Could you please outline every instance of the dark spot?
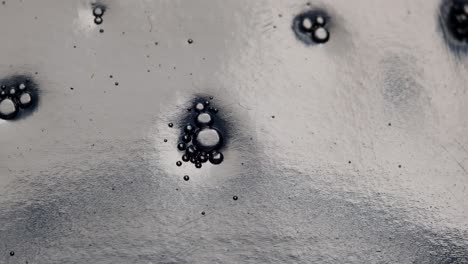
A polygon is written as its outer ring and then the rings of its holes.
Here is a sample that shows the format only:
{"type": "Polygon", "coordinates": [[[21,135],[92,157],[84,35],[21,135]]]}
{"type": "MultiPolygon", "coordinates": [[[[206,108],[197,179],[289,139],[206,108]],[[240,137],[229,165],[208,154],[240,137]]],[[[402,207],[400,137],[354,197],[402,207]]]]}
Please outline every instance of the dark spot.
{"type": "Polygon", "coordinates": [[[172,128],[173,127],[173,123],[169,123],[168,126],[172,128]]]}
{"type": "Polygon", "coordinates": [[[353,162],[349,161],[347,162],[350,164],[353,162]]]}
{"type": "Polygon", "coordinates": [[[167,142],[169,140],[165,139],[164,138],[164,142],[167,142]]]}
{"type": "Polygon", "coordinates": [[[188,39],[188,41],[186,41],[190,44],[192,44],[194,41],[192,39],[188,39]]]}
{"type": "Polygon", "coordinates": [[[114,83],[116,87],[117,86],[120,84],[117,82],[114,83]]]}
{"type": "Polygon", "coordinates": [[[182,162],[181,161],[177,161],[176,164],[176,165],[180,167],[181,165],[182,167],[182,162]]]}
{"type": "Polygon", "coordinates": [[[236,200],[234,201],[238,200],[238,197],[237,196],[233,196],[233,200],[236,200]]]}
{"type": "Polygon", "coordinates": [[[190,177],[187,175],[186,175],[182,178],[186,181],[189,181],[190,177]]]}
{"type": "Polygon", "coordinates": [[[158,45],[158,42],[153,43],[156,45],[158,45]]]}
{"type": "Polygon", "coordinates": [[[109,75],[109,78],[113,78],[113,75],[109,75]]]}
{"type": "Polygon", "coordinates": [[[104,33],[104,29],[100,29],[99,31],[100,33],[104,33]]]}
{"type": "Polygon", "coordinates": [[[389,123],[388,122],[388,126],[391,126],[393,124],[389,123]]]}
{"type": "Polygon", "coordinates": [[[398,168],[401,168],[402,166],[403,165],[398,165],[398,168]]]}
{"type": "Polygon", "coordinates": [[[15,252],[14,251],[10,251],[9,254],[10,256],[14,256],[15,254],[15,252]]]}
{"type": "Polygon", "coordinates": [[[74,88],[72,87],[70,87],[70,90],[74,90],[74,88]]]}
{"type": "Polygon", "coordinates": [[[205,215],[205,212],[203,211],[200,213],[203,215],[205,215]]]}

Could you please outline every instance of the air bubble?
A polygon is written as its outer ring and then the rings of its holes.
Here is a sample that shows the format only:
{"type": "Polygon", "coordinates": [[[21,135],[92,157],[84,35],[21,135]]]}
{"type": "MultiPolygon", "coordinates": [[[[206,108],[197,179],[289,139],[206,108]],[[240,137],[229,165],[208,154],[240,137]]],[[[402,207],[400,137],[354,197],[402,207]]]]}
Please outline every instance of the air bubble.
{"type": "Polygon", "coordinates": [[[20,83],[22,84],[19,84],[18,88],[21,90],[23,90],[27,87],[26,86],[24,83],[20,83]]]}
{"type": "Polygon", "coordinates": [[[32,102],[32,98],[31,94],[30,94],[26,92],[20,95],[19,101],[22,107],[26,107],[30,106],[32,102]]]}
{"type": "Polygon", "coordinates": [[[214,122],[213,119],[210,114],[206,113],[200,113],[196,118],[196,122],[198,127],[202,127],[211,126],[213,123],[214,122]]]}
{"type": "Polygon", "coordinates": [[[15,254],[15,252],[14,251],[10,251],[9,255],[10,253],[10,256],[14,256],[15,254]]]}
{"type": "Polygon", "coordinates": [[[216,129],[212,128],[204,128],[197,132],[194,139],[194,144],[196,144],[199,149],[206,151],[210,151],[219,148],[222,143],[222,137],[221,135],[216,129]]]}
{"type": "Polygon", "coordinates": [[[323,43],[327,42],[329,38],[329,34],[327,30],[325,28],[321,27],[320,27],[316,29],[315,29],[313,34],[313,38],[315,42],[319,43],[323,43]]]}
{"type": "Polygon", "coordinates": [[[216,165],[220,164],[223,161],[224,157],[222,153],[220,152],[215,151],[211,153],[209,160],[212,164],[216,165]]]}
{"type": "Polygon", "coordinates": [[[237,196],[233,196],[233,200],[236,200],[234,201],[238,200],[238,197],[237,196]]]}
{"type": "Polygon", "coordinates": [[[184,141],[186,143],[190,142],[192,139],[190,135],[185,134],[185,135],[182,136],[182,141],[184,141]]]}
{"type": "Polygon", "coordinates": [[[186,41],[190,44],[192,44],[194,41],[192,39],[188,39],[188,41],[186,41]]]}
{"type": "Polygon", "coordinates": [[[169,123],[168,126],[172,128],[173,127],[173,123],[169,123]]]}
{"type": "Polygon", "coordinates": [[[313,24],[310,18],[306,17],[304,17],[301,23],[301,25],[303,29],[303,30],[308,31],[312,29],[313,25],[313,24]]]}
{"type": "Polygon", "coordinates": [[[184,143],[180,143],[178,144],[178,148],[180,151],[184,151],[186,148],[186,144],[184,143]]]}
{"type": "Polygon", "coordinates": [[[176,164],[176,165],[180,167],[181,165],[182,167],[182,162],[181,161],[177,161],[176,164]]]}
{"type": "Polygon", "coordinates": [[[16,89],[15,88],[11,88],[9,91],[10,96],[11,95],[14,95],[16,93],[16,89]]]}
{"type": "Polygon", "coordinates": [[[187,175],[186,175],[182,178],[186,181],[189,181],[190,177],[187,175]]]}
{"type": "Polygon", "coordinates": [[[94,23],[98,25],[102,24],[103,20],[101,17],[95,17],[94,22],[96,22],[94,23]]]}
{"type": "Polygon", "coordinates": [[[182,157],[182,161],[186,162],[190,161],[190,157],[186,154],[185,153],[182,157]]]}
{"type": "Polygon", "coordinates": [[[204,111],[205,107],[206,106],[202,103],[197,103],[195,106],[196,111],[200,112],[204,111]]]}
{"type": "Polygon", "coordinates": [[[185,126],[184,131],[185,133],[190,135],[191,134],[193,133],[195,129],[194,128],[192,125],[189,124],[185,126]]]}
{"type": "Polygon", "coordinates": [[[189,157],[191,157],[195,156],[197,152],[197,148],[195,146],[192,145],[188,147],[187,146],[186,153],[189,157]]]}
{"type": "Polygon", "coordinates": [[[93,10],[93,15],[98,17],[102,16],[104,12],[103,8],[98,6],[99,7],[95,7],[93,10]]]}
{"type": "Polygon", "coordinates": [[[0,103],[0,118],[5,119],[10,119],[16,116],[17,112],[18,112],[18,108],[14,101],[9,98],[5,98],[7,99],[3,99],[0,103]]]}
{"type": "Polygon", "coordinates": [[[196,168],[201,168],[202,166],[203,165],[199,162],[196,162],[195,165],[196,168]]]}

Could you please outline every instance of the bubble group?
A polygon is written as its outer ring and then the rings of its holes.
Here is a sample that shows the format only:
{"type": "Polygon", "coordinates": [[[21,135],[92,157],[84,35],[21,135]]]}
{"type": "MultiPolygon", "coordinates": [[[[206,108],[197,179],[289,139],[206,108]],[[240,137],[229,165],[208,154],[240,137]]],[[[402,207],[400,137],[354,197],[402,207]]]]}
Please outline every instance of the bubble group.
{"type": "Polygon", "coordinates": [[[190,113],[190,118],[186,119],[187,123],[182,129],[180,139],[176,149],[182,152],[182,161],[192,163],[197,168],[201,168],[203,164],[209,162],[215,165],[222,163],[224,157],[220,150],[223,146],[224,142],[224,138],[220,128],[219,120],[215,116],[219,110],[210,106],[210,101],[206,100],[197,100],[192,107],[187,109],[190,113]]]}
{"type": "Polygon", "coordinates": [[[468,0],[459,0],[457,1],[452,1],[451,6],[449,7],[447,19],[446,23],[449,31],[453,37],[459,41],[466,43],[468,42],[468,0]]]}
{"type": "Polygon", "coordinates": [[[16,118],[21,111],[25,111],[33,107],[37,102],[37,92],[36,85],[29,79],[24,76],[14,76],[7,79],[0,80],[0,119],[7,120],[11,120],[16,118]]]}
{"type": "Polygon", "coordinates": [[[297,37],[304,42],[308,44],[314,44],[312,43],[321,44],[325,43],[329,40],[330,36],[328,26],[328,16],[324,12],[318,11],[309,11],[299,15],[294,19],[293,24],[293,28],[295,32],[297,37]]]}
{"type": "Polygon", "coordinates": [[[95,17],[94,19],[94,23],[98,25],[102,24],[103,20],[102,16],[104,15],[105,11],[105,7],[101,5],[95,5],[93,8],[93,16],[95,17]]]}

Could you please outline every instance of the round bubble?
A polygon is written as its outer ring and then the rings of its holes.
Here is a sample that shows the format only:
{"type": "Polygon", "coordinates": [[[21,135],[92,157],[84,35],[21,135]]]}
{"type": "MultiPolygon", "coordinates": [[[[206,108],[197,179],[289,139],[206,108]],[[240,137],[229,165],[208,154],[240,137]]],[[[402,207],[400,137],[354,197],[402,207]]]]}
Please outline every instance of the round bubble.
{"type": "Polygon", "coordinates": [[[204,151],[210,151],[216,149],[220,147],[222,143],[222,137],[220,133],[216,129],[212,128],[204,128],[197,132],[194,139],[194,143],[196,144],[198,148],[204,151]]]}

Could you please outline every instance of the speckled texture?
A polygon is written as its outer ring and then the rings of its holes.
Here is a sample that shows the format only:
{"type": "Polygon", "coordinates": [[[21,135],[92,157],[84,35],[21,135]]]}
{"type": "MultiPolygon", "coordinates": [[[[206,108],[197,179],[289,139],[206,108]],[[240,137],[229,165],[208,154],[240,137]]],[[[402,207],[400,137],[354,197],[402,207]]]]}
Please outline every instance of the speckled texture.
{"type": "Polygon", "coordinates": [[[307,1],[241,0],[103,1],[106,11],[101,25],[94,24],[91,3],[83,0],[70,1],[50,0],[8,0],[0,6],[0,34],[3,38],[0,51],[0,79],[16,74],[32,74],[40,89],[41,103],[33,113],[15,122],[0,121],[0,264],[55,263],[356,263],[468,263],[468,136],[467,55],[451,49],[443,35],[438,15],[441,2],[433,0],[359,0],[307,1]],[[211,95],[228,127],[229,143],[223,151],[225,159],[221,165],[197,169],[187,164],[177,167],[179,129],[167,127],[170,122],[176,123],[197,94],[211,95]],[[297,39],[291,27],[294,16],[311,8],[325,9],[333,21],[329,41],[323,45],[306,45],[297,39]]]}

